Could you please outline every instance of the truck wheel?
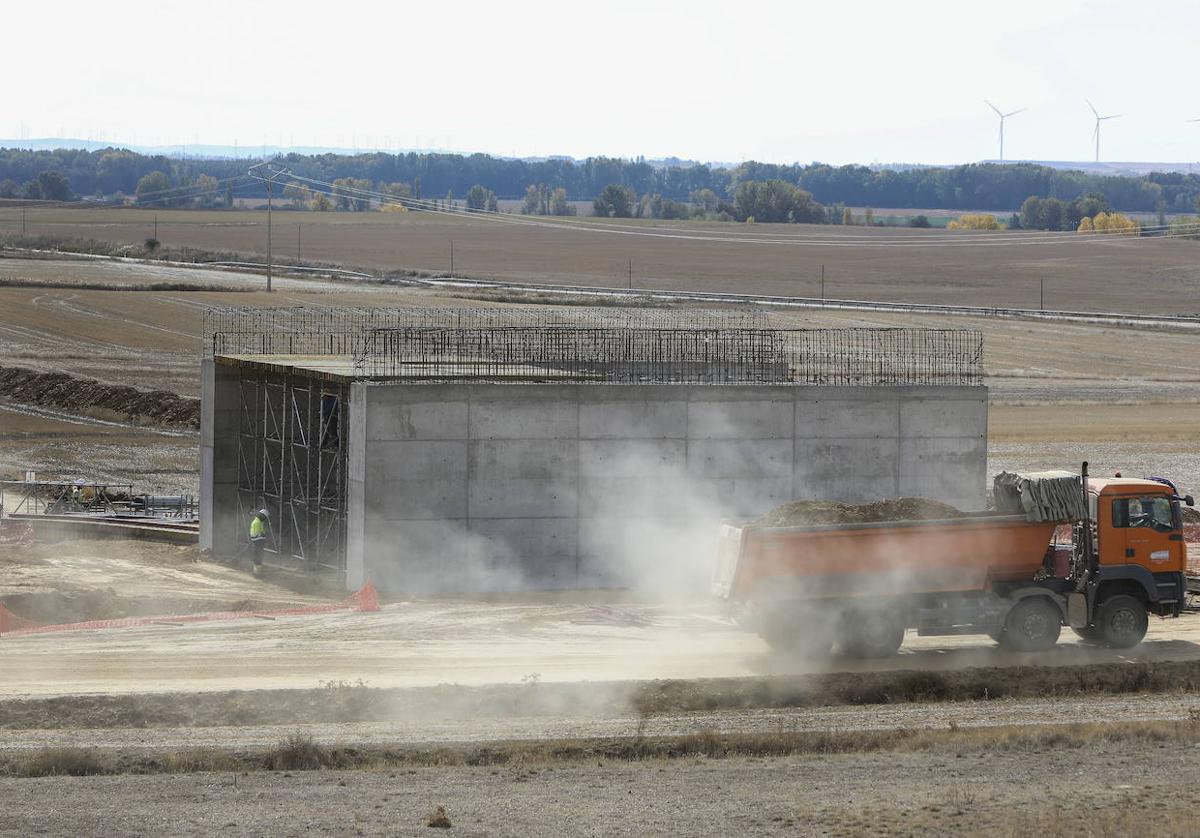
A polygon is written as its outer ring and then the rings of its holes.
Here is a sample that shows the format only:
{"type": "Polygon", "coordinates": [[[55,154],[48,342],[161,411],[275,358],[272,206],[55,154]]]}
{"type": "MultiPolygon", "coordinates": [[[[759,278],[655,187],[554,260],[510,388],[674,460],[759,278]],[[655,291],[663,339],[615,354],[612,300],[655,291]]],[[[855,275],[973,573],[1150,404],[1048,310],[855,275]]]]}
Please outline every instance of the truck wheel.
{"type": "Polygon", "coordinates": [[[844,639],[841,647],[847,655],[857,658],[883,658],[893,656],[898,650],[903,642],[905,628],[901,621],[890,614],[877,613],[854,613],[846,615],[843,621],[844,639]]]}
{"type": "Polygon", "coordinates": [[[796,611],[777,609],[765,616],[760,634],[775,651],[806,659],[821,659],[829,657],[833,643],[833,626],[829,615],[814,611],[796,611]]]}
{"type": "Polygon", "coordinates": [[[1009,649],[1022,652],[1035,652],[1048,650],[1055,645],[1061,632],[1061,611],[1054,603],[1042,596],[1033,596],[1021,600],[1010,610],[1005,622],[1005,629],[1003,643],[1009,649]]]}
{"type": "Polygon", "coordinates": [[[1114,596],[1103,601],[1097,610],[1096,631],[1104,644],[1114,648],[1130,648],[1139,644],[1143,639],[1148,627],[1148,616],[1145,604],[1140,600],[1132,596],[1123,594],[1114,596]]]}

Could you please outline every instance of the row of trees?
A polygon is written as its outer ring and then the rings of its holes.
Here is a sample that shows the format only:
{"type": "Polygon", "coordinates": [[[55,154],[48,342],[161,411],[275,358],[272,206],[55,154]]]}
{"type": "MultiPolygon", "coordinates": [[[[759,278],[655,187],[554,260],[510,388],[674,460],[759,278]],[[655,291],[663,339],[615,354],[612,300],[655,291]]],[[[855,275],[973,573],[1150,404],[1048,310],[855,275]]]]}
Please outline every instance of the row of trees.
{"type": "MultiPolygon", "coordinates": [[[[740,183],[781,181],[806,191],[820,204],[904,208],[1010,211],[1031,194],[1068,202],[1090,193],[1103,196],[1109,206],[1126,212],[1192,212],[1200,195],[1200,175],[1165,173],[1128,177],[1059,170],[1032,164],[977,164],[949,167],[915,167],[901,171],[860,166],[783,165],[748,162],[729,169],[677,161],[657,165],[644,161],[599,157],[586,159],[511,160],[483,155],[369,153],[353,155],[286,155],[278,161],[300,176],[329,183],[346,178],[379,184],[406,183],[419,198],[422,186],[428,195],[465,194],[477,184],[503,198],[523,200],[530,184],[585,200],[598,198],[610,183],[627,187],[638,195],[655,195],[680,203],[705,190],[720,200],[734,201],[740,183]]],[[[163,172],[173,186],[191,183],[203,173],[222,181],[244,174],[252,161],[183,159],[141,155],[120,148],[95,151],[0,149],[0,182],[11,181],[20,191],[47,171],[65,176],[72,192],[79,195],[133,194],[139,179],[155,171],[163,172]]],[[[257,183],[239,194],[265,197],[265,187],[257,183]]]]}
{"type": "Polygon", "coordinates": [[[1067,201],[1054,197],[1042,197],[1032,195],[1023,201],[1019,214],[1019,227],[1034,230],[1067,231],[1077,230],[1083,219],[1093,217],[1112,208],[1103,194],[1089,193],[1067,201]]]}

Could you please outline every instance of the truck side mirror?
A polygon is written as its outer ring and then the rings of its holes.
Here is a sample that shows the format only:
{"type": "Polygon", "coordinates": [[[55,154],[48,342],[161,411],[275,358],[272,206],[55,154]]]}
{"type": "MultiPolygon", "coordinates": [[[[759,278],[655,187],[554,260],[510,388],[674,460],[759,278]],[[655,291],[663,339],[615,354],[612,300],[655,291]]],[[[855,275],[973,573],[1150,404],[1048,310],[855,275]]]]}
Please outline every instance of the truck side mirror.
{"type": "Polygon", "coordinates": [[[1187,506],[1191,507],[1195,506],[1195,501],[1193,495],[1187,495],[1184,497],[1184,501],[1187,506]]]}

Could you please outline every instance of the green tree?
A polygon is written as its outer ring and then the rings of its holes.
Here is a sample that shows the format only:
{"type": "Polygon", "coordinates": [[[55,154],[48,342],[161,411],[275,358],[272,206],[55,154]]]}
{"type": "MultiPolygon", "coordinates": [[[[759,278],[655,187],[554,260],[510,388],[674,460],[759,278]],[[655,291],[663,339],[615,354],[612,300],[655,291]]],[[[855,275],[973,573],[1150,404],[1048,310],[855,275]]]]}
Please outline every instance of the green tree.
{"type": "Polygon", "coordinates": [[[303,209],[311,198],[311,193],[309,189],[301,183],[293,181],[288,183],[283,190],[282,197],[290,202],[294,209],[303,209]]]}
{"type": "Polygon", "coordinates": [[[345,211],[366,211],[370,205],[370,197],[364,193],[371,191],[371,182],[365,179],[347,178],[339,178],[332,181],[334,201],[337,209],[345,211]]]}
{"type": "Polygon", "coordinates": [[[156,170],[145,175],[139,179],[136,186],[135,193],[138,203],[146,203],[165,202],[164,194],[171,189],[171,180],[164,172],[156,170]]]}
{"type": "Polygon", "coordinates": [[[844,207],[842,214],[842,224],[845,226],[853,226],[853,214],[850,207],[844,207]]]}
{"type": "Polygon", "coordinates": [[[825,219],[825,211],[822,205],[813,200],[810,193],[794,185],[781,180],[741,181],[735,189],[734,200],[737,220],[744,221],[753,217],[755,222],[794,223],[822,223],[825,219]]]}
{"type": "Polygon", "coordinates": [[[572,216],[576,215],[576,207],[568,199],[567,191],[563,188],[559,187],[554,190],[551,197],[550,206],[550,214],[556,216],[572,216]]]}
{"type": "Polygon", "coordinates": [[[716,193],[712,189],[705,188],[691,191],[689,194],[689,201],[701,211],[706,214],[714,212],[716,210],[720,200],[716,193]]]}
{"type": "Polygon", "coordinates": [[[919,214],[919,215],[912,217],[909,222],[909,227],[920,228],[929,228],[932,226],[928,217],[923,214],[919,214]]]}
{"type": "Polygon", "coordinates": [[[43,171],[37,176],[37,181],[42,198],[47,200],[68,201],[73,197],[67,177],[55,171],[43,171]]]}
{"type": "Polygon", "coordinates": [[[219,181],[214,177],[203,173],[198,175],[192,185],[194,197],[192,201],[198,207],[210,207],[215,205],[220,199],[217,194],[219,187],[219,181]]]}
{"type": "Polygon", "coordinates": [[[605,187],[598,197],[593,202],[593,211],[596,216],[614,218],[628,218],[632,216],[634,207],[637,197],[633,190],[627,186],[616,183],[611,183],[605,187]]]}
{"type": "Polygon", "coordinates": [[[1024,200],[1021,206],[1020,213],[1020,219],[1022,228],[1032,230],[1043,229],[1044,217],[1042,206],[1042,200],[1036,196],[1030,196],[1024,200]]]}
{"type": "Polygon", "coordinates": [[[485,211],[496,204],[496,196],[492,191],[483,187],[482,185],[476,184],[468,191],[466,199],[467,208],[472,211],[485,211]]]}

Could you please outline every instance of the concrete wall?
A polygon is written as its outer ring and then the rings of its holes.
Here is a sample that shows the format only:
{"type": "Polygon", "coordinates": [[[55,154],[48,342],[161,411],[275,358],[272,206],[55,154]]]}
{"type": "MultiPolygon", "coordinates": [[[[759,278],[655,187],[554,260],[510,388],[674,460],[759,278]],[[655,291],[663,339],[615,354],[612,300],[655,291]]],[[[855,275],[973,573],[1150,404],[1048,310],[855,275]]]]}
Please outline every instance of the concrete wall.
{"type": "Polygon", "coordinates": [[[237,516],[238,446],[238,419],[240,407],[237,374],[227,368],[215,365],[211,358],[204,358],[201,364],[200,486],[200,548],[224,555],[233,555],[237,549],[237,536],[241,526],[237,516]]]}
{"type": "Polygon", "coordinates": [[[356,384],[352,386],[347,587],[354,588],[369,578],[383,589],[413,593],[615,586],[706,581],[717,520],[757,515],[793,499],[863,500],[916,495],[945,501],[966,509],[982,508],[985,491],[987,388],[924,387],[870,388],[502,384],[356,384]]]}

